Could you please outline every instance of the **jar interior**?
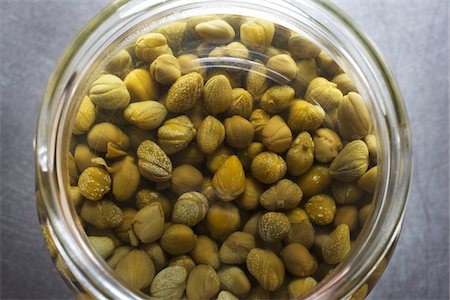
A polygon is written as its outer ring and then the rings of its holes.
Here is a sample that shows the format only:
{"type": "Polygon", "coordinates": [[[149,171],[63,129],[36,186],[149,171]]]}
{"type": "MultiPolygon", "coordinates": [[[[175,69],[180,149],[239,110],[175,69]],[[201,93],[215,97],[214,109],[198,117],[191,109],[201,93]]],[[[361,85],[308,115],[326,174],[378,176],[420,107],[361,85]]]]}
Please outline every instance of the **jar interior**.
{"type": "MultiPolygon", "coordinates": [[[[352,250],[346,259],[311,291],[311,296],[318,290],[340,280],[355,280],[355,278],[347,278],[343,275],[346,268],[351,268],[352,259],[372,241],[367,239],[376,223],[380,220],[380,213],[383,209],[388,180],[389,166],[389,140],[383,103],[377,99],[382,95],[372,85],[369,77],[357,62],[361,59],[352,55],[341,44],[346,42],[333,34],[332,30],[324,28],[328,24],[322,24],[312,17],[296,9],[297,15],[281,14],[292,6],[282,3],[280,10],[273,11],[263,5],[256,13],[251,4],[224,4],[201,2],[194,2],[186,5],[173,4],[172,9],[158,9],[158,4],[153,10],[137,12],[139,6],[131,8],[124,6],[118,11],[120,17],[127,20],[125,25],[119,22],[111,26],[111,35],[99,37],[88,56],[84,58],[85,68],[80,69],[65,96],[70,101],[63,109],[61,120],[64,120],[59,128],[57,148],[57,168],[59,174],[68,174],[67,152],[73,152],[75,146],[81,142],[79,137],[73,138],[72,133],[75,116],[85,95],[89,93],[91,85],[114,56],[122,50],[128,48],[142,35],[172,22],[189,22],[190,18],[202,15],[207,15],[230,20],[246,17],[253,17],[274,22],[278,27],[278,35],[281,40],[283,31],[289,30],[305,37],[318,46],[336,62],[354,83],[369,109],[373,123],[373,130],[378,146],[377,156],[378,174],[378,184],[373,196],[361,202],[361,206],[370,203],[374,205],[361,232],[352,233],[352,237],[358,233],[358,237],[353,243],[352,250]]],[[[230,81],[239,77],[244,77],[251,72],[265,77],[275,84],[283,85],[289,81],[284,75],[267,68],[264,63],[271,57],[267,52],[250,51],[251,59],[245,59],[220,55],[213,57],[203,55],[199,49],[202,45],[197,41],[187,45],[183,45],[182,50],[174,54],[175,56],[194,53],[200,57],[195,61],[203,67],[191,70],[198,72],[215,70],[219,74],[230,74],[230,81]]],[[[66,187],[59,200],[66,214],[66,222],[79,230],[79,238],[87,243],[87,239],[76,209],[68,199],[69,176],[59,176],[60,186],[66,187]]],[[[123,116],[120,110],[106,113],[103,121],[120,123],[123,116]]],[[[217,46],[206,45],[205,53],[210,53],[217,46]]],[[[106,264],[100,262],[98,266],[102,267],[104,272],[108,272],[106,264]]],[[[134,67],[150,68],[148,64],[134,67]]],[[[333,76],[322,74],[331,80],[333,76]]]]}

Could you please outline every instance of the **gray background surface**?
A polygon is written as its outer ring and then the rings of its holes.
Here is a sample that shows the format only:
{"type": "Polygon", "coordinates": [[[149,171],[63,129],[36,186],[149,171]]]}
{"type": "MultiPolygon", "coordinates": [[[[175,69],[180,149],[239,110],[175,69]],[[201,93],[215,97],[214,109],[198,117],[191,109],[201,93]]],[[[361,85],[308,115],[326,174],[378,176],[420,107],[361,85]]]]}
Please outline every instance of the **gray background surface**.
{"type": "MultiPolygon", "coordinates": [[[[448,143],[449,133],[448,79],[449,35],[449,4],[447,0],[365,0],[336,0],[379,47],[397,79],[405,99],[413,131],[414,157],[414,174],[403,232],[394,255],[384,275],[370,296],[371,299],[447,299],[449,279],[449,175],[448,171],[449,155],[448,143]]],[[[33,138],[36,113],[47,79],[65,48],[84,24],[110,1],[106,0],[0,0],[1,140],[1,299],[29,299],[70,298],[71,294],[57,274],[47,253],[40,234],[34,203],[34,185],[33,138]]]]}

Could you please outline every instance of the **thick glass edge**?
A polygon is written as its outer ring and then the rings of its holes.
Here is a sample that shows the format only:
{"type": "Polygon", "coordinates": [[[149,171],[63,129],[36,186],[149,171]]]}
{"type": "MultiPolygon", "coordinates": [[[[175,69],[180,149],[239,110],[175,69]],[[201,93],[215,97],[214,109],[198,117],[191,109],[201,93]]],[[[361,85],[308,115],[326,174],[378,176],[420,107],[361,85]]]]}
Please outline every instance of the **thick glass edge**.
{"type": "MultiPolygon", "coordinates": [[[[45,159],[44,154],[39,147],[48,143],[42,143],[53,138],[51,135],[46,139],[41,139],[49,125],[46,120],[49,114],[45,109],[55,94],[55,86],[65,70],[67,63],[74,55],[75,47],[86,40],[84,34],[88,35],[93,32],[104,19],[110,17],[117,9],[133,2],[142,3],[142,1],[117,1],[106,9],[85,27],[80,36],[69,49],[61,62],[66,62],[63,64],[60,63],[49,82],[49,86],[45,94],[37,127],[37,140],[36,163],[45,163],[42,165],[38,165],[38,174],[39,186],[43,188],[43,184],[48,178],[42,178],[48,175],[49,170],[45,170],[44,166],[48,166],[52,163],[45,159]]],[[[373,58],[377,61],[381,70],[383,70],[386,77],[385,79],[391,89],[392,99],[397,100],[393,103],[397,105],[396,110],[398,119],[403,121],[398,124],[407,124],[407,118],[400,95],[390,73],[382,61],[377,52],[370,42],[357,30],[355,26],[348,21],[347,17],[343,16],[341,12],[327,2],[321,0],[320,4],[340,17],[344,23],[351,27],[355,32],[360,40],[366,44],[366,48],[371,49],[373,58]]],[[[404,134],[402,143],[406,156],[410,157],[411,150],[409,146],[410,138],[409,128],[407,126],[404,130],[404,134]]],[[[410,165],[406,164],[403,169],[403,174],[409,174],[411,169],[410,165]]],[[[50,191],[42,191],[44,198],[51,197],[50,191]]],[[[409,175],[405,176],[408,181],[405,192],[403,197],[406,198],[407,188],[409,185],[409,175]]],[[[400,226],[403,215],[403,208],[401,208],[402,213],[399,217],[398,228],[400,226]]],[[[390,240],[395,238],[394,233],[399,230],[394,230],[390,240]]],[[[47,201],[46,205],[50,204],[47,201]]],[[[403,201],[404,205],[407,202],[403,201]]]]}

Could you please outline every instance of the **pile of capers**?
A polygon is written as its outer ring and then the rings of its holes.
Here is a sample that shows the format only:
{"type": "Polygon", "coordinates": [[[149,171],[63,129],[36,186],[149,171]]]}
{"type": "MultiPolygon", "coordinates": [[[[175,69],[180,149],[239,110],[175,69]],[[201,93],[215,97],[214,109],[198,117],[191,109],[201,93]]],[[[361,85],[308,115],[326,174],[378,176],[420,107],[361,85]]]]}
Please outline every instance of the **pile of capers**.
{"type": "Polygon", "coordinates": [[[114,55],[90,87],[74,119],[72,143],[67,154],[68,193],[93,246],[115,272],[131,287],[157,298],[217,299],[283,299],[299,297],[307,293],[350,253],[352,244],[370,212],[372,196],[377,182],[377,147],[369,110],[350,79],[329,55],[308,39],[269,21],[232,15],[208,15],[169,23],[139,37],[133,44],[114,55]]]}

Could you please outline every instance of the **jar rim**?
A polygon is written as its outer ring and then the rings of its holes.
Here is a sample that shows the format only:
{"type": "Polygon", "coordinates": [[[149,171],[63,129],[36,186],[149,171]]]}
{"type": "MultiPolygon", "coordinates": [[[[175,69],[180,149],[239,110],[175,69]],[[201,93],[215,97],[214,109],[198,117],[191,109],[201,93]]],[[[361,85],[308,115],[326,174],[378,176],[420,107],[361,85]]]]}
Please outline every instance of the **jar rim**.
{"type": "MultiPolygon", "coordinates": [[[[47,216],[56,245],[74,275],[83,287],[98,298],[113,297],[139,299],[143,296],[118,283],[124,283],[108,270],[105,265],[92,250],[84,235],[78,231],[73,216],[73,211],[67,202],[59,164],[64,146],[62,139],[63,126],[68,110],[67,104],[75,96],[74,83],[83,79],[86,71],[82,67],[93,62],[82,58],[88,53],[99,55],[100,49],[105,48],[109,38],[118,31],[118,27],[125,22],[138,22],[144,11],[156,15],[173,10],[171,16],[176,19],[187,12],[182,10],[188,3],[192,7],[199,7],[206,4],[218,11],[225,6],[224,1],[192,0],[147,1],[135,0],[119,0],[110,5],[86,25],[72,45],[68,48],[51,77],[43,97],[37,125],[35,145],[37,180],[42,205],[47,216]]],[[[395,242],[401,228],[409,188],[411,169],[411,135],[405,108],[398,88],[389,70],[375,47],[361,31],[342,11],[328,1],[272,0],[232,0],[225,3],[246,8],[257,5],[258,17],[271,19],[277,13],[290,12],[291,16],[295,13],[312,24],[321,18],[319,30],[330,31],[330,25],[334,30],[329,37],[330,47],[335,45],[333,38],[340,41],[340,49],[335,50],[342,55],[335,60],[343,63],[348,59],[358,60],[359,66],[366,66],[364,79],[374,78],[379,79],[370,83],[379,85],[378,112],[384,111],[378,117],[378,123],[384,126],[385,164],[386,184],[378,194],[383,196],[369,225],[364,228],[366,236],[372,239],[358,240],[360,248],[368,251],[351,256],[338,266],[331,277],[320,282],[311,295],[316,299],[342,298],[352,294],[372,272],[376,265],[395,242]]],[[[243,8],[242,13],[252,13],[243,8]]],[[[205,14],[215,14],[209,10],[205,14]]],[[[293,25],[276,22],[282,25],[293,25]]]]}

